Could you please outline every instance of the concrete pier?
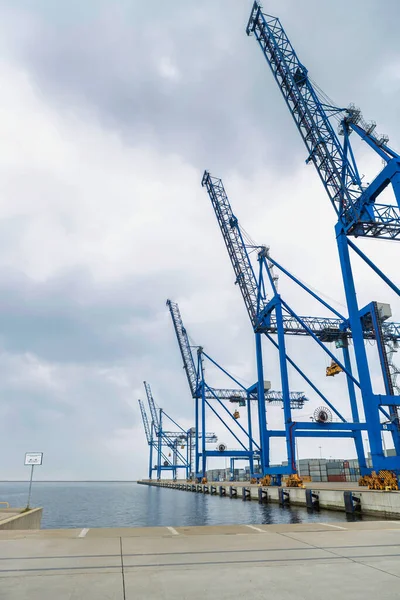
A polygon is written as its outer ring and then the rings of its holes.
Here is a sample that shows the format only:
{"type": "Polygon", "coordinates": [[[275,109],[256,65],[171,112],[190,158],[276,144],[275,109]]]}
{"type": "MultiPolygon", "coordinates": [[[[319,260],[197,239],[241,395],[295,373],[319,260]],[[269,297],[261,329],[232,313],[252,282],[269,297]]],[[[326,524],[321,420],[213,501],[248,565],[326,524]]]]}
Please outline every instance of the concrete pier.
{"type": "Polygon", "coordinates": [[[0,508],[0,530],[19,530],[38,529],[40,528],[42,513],[42,508],[33,508],[29,510],[21,508],[0,508]]]}
{"type": "Polygon", "coordinates": [[[400,518],[400,491],[386,491],[370,490],[365,487],[361,487],[356,483],[305,483],[305,488],[268,487],[264,487],[246,482],[219,482],[203,484],[194,484],[183,481],[163,481],[143,480],[139,484],[148,485],[190,492],[194,491],[198,493],[209,493],[212,486],[216,486],[219,495],[225,498],[233,498],[267,502],[285,503],[300,506],[307,506],[307,489],[312,490],[313,500],[317,500],[321,509],[350,512],[349,507],[364,514],[385,518],[400,518]]]}
{"type": "Polygon", "coordinates": [[[397,600],[400,571],[400,522],[367,521],[354,523],[341,522],[274,525],[238,525],[214,527],[180,527],[19,531],[0,531],[0,600],[154,600],[174,598],[196,600],[207,598],[229,599],[238,598],[264,599],[271,593],[283,600],[308,600],[310,595],[327,600],[341,598],[383,598],[387,600],[397,600]]]}

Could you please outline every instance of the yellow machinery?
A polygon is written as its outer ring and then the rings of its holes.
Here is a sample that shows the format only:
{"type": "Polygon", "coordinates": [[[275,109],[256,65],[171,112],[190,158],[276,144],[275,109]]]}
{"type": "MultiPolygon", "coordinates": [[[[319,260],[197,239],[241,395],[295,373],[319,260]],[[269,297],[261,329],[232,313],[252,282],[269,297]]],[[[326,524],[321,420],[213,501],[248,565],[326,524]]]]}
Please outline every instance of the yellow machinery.
{"type": "Polygon", "coordinates": [[[239,419],[240,418],[240,414],[238,410],[235,410],[233,414],[233,418],[235,419],[239,419]]]}
{"type": "Polygon", "coordinates": [[[250,479],[250,484],[255,484],[257,483],[257,479],[253,477],[253,478],[250,479]]]}
{"type": "Polygon", "coordinates": [[[289,475],[286,481],[286,486],[289,487],[303,487],[303,479],[299,477],[300,476],[297,473],[289,475]]]}
{"type": "Polygon", "coordinates": [[[361,477],[357,483],[361,486],[365,486],[373,490],[378,490],[395,491],[399,489],[398,485],[398,481],[396,476],[393,472],[386,470],[381,470],[378,474],[374,471],[372,471],[371,475],[365,475],[361,477]]]}
{"type": "Polygon", "coordinates": [[[202,484],[206,484],[208,482],[207,477],[203,477],[201,481],[202,484]]]}
{"type": "Polygon", "coordinates": [[[334,376],[338,374],[343,371],[341,367],[333,360],[332,359],[330,366],[329,365],[326,369],[326,376],[334,376]]]}
{"type": "Polygon", "coordinates": [[[259,482],[261,486],[270,486],[271,482],[271,477],[270,475],[266,475],[262,478],[261,478],[259,482]]]}

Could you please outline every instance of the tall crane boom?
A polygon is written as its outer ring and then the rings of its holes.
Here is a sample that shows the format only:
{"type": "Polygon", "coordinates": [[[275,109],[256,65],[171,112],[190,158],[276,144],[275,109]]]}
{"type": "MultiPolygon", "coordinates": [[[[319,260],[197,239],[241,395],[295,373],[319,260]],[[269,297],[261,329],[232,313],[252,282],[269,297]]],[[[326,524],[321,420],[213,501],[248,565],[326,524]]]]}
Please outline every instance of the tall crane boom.
{"type": "MultiPolygon", "coordinates": [[[[385,334],[377,302],[372,302],[363,308],[359,308],[350,252],[352,250],[400,297],[400,289],[348,237],[357,236],[392,239],[400,238],[400,156],[387,145],[389,137],[376,134],[374,122],[368,123],[363,120],[360,110],[351,105],[346,109],[336,107],[311,80],[307,70],[298,58],[278,18],[262,13],[260,3],[255,0],[247,27],[247,35],[254,35],[265,57],[308,151],[307,162],[313,162],[337,215],[335,232],[349,317],[345,327],[351,329],[359,380],[357,384],[361,392],[372,462],[374,470],[393,469],[400,475],[400,433],[397,408],[400,404],[398,396],[394,395],[394,385],[386,347],[391,340],[385,334]],[[350,136],[353,132],[381,158],[385,165],[370,183],[362,184],[350,136]],[[366,328],[376,341],[386,395],[374,394],[371,371],[365,346],[366,328]],[[382,444],[381,413],[388,418],[396,455],[387,458],[382,444]],[[389,185],[393,188],[396,204],[378,204],[377,199],[389,185]],[[339,135],[344,137],[342,143],[332,127],[332,117],[339,119],[339,135]]],[[[358,411],[353,390],[351,396],[353,418],[357,423],[358,411]]],[[[360,458],[361,440],[355,440],[360,458]]],[[[345,360],[351,368],[351,361],[348,354],[345,360]]],[[[281,318],[278,325],[282,329],[281,318]]]]}
{"type": "MultiPolygon", "coordinates": [[[[202,392],[198,389],[197,380],[197,372],[195,366],[187,332],[184,326],[181,314],[177,303],[167,299],[166,303],[169,308],[176,335],[189,385],[193,398],[200,397],[202,392]]],[[[227,400],[234,402],[241,400],[245,401],[249,398],[255,401],[257,398],[257,392],[254,388],[249,394],[245,389],[236,388],[210,388],[205,391],[205,398],[213,400],[216,396],[221,400],[227,400]]],[[[265,402],[271,405],[281,405],[283,401],[283,396],[281,391],[269,390],[265,390],[265,402]]],[[[303,392],[291,392],[290,396],[292,408],[300,409],[308,399],[303,392]]]]}
{"type": "Polygon", "coordinates": [[[169,309],[183,362],[184,368],[188,381],[192,396],[192,397],[196,397],[197,377],[196,369],[187,333],[182,320],[178,304],[168,299],[166,303],[169,309]]]}
{"type": "Polygon", "coordinates": [[[236,282],[239,286],[251,321],[254,328],[256,325],[261,301],[265,302],[265,298],[261,300],[258,290],[257,280],[249,258],[245,244],[240,230],[237,226],[237,220],[233,213],[221,179],[211,176],[209,172],[205,171],[202,180],[202,186],[206,188],[213,206],[225,243],[236,277],[236,282]]]}
{"type": "Polygon", "coordinates": [[[152,394],[150,386],[145,380],[144,382],[144,386],[148,402],[152,420],[154,426],[157,433],[160,428],[160,424],[159,419],[152,394]]]}
{"type": "MultiPolygon", "coordinates": [[[[234,215],[221,179],[211,176],[209,172],[205,171],[201,184],[206,188],[216,215],[240,289],[246,305],[251,322],[255,331],[260,332],[276,333],[277,329],[276,319],[274,315],[270,315],[267,319],[263,318],[263,310],[266,305],[266,296],[257,290],[258,284],[243,237],[238,219],[234,215]],[[246,273],[242,277],[240,273],[246,273]]],[[[301,320],[319,339],[326,341],[335,341],[343,337],[352,338],[351,328],[344,329],[341,319],[334,317],[318,317],[302,316],[301,320]]],[[[289,315],[283,315],[283,325],[285,333],[289,335],[309,335],[308,331],[295,319],[289,315]]],[[[400,340],[400,323],[388,321],[382,323],[382,332],[384,339],[390,341],[400,340]]],[[[364,324],[363,335],[365,339],[375,339],[374,329],[364,324]]]]}
{"type": "Polygon", "coordinates": [[[138,401],[140,408],[145,434],[148,445],[149,444],[151,443],[151,436],[149,423],[146,411],[143,402],[139,399],[138,401]]]}
{"type": "Polygon", "coordinates": [[[375,204],[375,197],[392,181],[390,174],[369,190],[363,187],[353,153],[349,148],[348,134],[353,130],[372,147],[387,163],[400,157],[386,145],[389,138],[376,134],[374,122],[369,124],[363,121],[360,110],[352,106],[346,109],[336,107],[330,104],[311,82],[306,67],[301,63],[278,18],[263,13],[259,3],[255,0],[246,31],[248,35],[254,35],[269,65],[308,151],[307,162],[313,162],[347,235],[365,235],[392,238],[400,234],[399,207],[375,204]],[[339,133],[344,134],[344,145],[340,142],[330,120],[334,116],[344,112],[339,133]]]}

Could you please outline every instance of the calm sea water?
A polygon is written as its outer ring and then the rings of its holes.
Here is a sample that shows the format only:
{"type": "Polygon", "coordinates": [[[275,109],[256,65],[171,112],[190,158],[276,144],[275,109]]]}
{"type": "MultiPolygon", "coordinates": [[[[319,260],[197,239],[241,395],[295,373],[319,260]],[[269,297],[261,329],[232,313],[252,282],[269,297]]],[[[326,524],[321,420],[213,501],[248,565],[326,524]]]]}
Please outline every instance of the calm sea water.
{"type": "MultiPolygon", "coordinates": [[[[240,499],[232,499],[141,485],[131,482],[122,483],[118,482],[33,482],[31,506],[43,506],[42,528],[78,528],[140,526],[178,526],[232,524],[238,523],[249,524],[264,524],[345,521],[347,516],[342,512],[326,511],[314,513],[298,507],[282,508],[275,504],[260,504],[256,501],[244,502],[240,499]]],[[[0,482],[0,501],[7,501],[13,506],[25,506],[27,501],[28,484],[20,482],[0,482]]]]}

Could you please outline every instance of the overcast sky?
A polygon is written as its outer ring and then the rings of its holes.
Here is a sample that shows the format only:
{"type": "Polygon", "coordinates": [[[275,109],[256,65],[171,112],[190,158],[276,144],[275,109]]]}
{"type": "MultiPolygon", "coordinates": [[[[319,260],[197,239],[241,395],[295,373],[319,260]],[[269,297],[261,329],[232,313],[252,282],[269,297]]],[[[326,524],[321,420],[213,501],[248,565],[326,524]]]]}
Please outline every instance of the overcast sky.
{"type": "MultiPolygon", "coordinates": [[[[234,209],[244,227],[258,243],[270,243],[274,258],[336,302],[335,307],[345,312],[335,241],[333,211],[312,167],[305,165],[306,152],[258,45],[244,33],[252,4],[251,0],[153,0],[150,4],[136,0],[0,2],[0,314],[1,479],[28,477],[23,461],[25,451],[44,451],[44,462],[36,476],[45,479],[132,479],[147,475],[147,451],[136,399],[144,397],[143,380],[150,381],[156,401],[186,428],[193,425],[193,408],[165,302],[168,297],[178,302],[191,338],[246,384],[255,382],[253,336],[208,197],[200,184],[204,168],[223,179],[234,209]]],[[[400,88],[399,5],[397,1],[360,0],[328,2],[270,0],[264,8],[280,17],[302,61],[309,69],[310,75],[338,105],[359,104],[366,118],[377,120],[379,132],[390,134],[391,146],[399,148],[398,96],[400,88]]],[[[307,340],[289,340],[289,350],[347,415],[344,377],[324,378],[328,360],[307,340]]],[[[360,305],[375,300],[391,302],[395,318],[400,319],[394,296],[383,290],[369,272],[358,270],[360,305]]],[[[300,441],[300,456],[319,456],[319,444],[325,456],[355,456],[351,442],[300,441]]],[[[394,277],[397,246],[383,242],[361,244],[394,277]]],[[[280,292],[302,314],[326,314],[294,289],[281,277],[280,292]]],[[[280,388],[276,352],[267,346],[265,373],[275,390],[280,388]]],[[[301,417],[308,419],[320,402],[298,377],[291,375],[292,389],[306,391],[310,400],[301,417]]],[[[236,444],[212,417],[208,426],[230,447],[236,444]]],[[[281,423],[282,410],[271,407],[267,418],[274,427],[281,423]]],[[[210,385],[225,385],[227,381],[208,368],[210,385]]],[[[360,147],[367,177],[373,163],[367,150],[360,147]]],[[[272,448],[272,461],[284,460],[282,445],[272,448]]]]}

